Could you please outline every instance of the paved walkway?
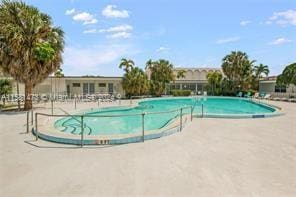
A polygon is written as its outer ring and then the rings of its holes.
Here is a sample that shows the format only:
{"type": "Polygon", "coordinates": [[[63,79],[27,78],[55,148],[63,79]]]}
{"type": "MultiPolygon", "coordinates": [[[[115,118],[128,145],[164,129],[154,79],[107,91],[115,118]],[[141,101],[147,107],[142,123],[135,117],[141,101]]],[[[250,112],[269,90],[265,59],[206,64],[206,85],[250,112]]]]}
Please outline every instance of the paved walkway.
{"type": "MultiPolygon", "coordinates": [[[[286,115],[278,117],[261,119],[196,119],[181,132],[164,138],[139,143],[116,146],[78,148],[41,141],[35,142],[33,136],[29,134],[23,134],[26,113],[12,114],[0,114],[0,196],[28,196],[32,197],[53,196],[179,196],[264,196],[268,197],[291,196],[296,196],[296,103],[272,102],[282,107],[286,111],[286,115]],[[31,141],[34,146],[24,142],[25,140],[31,141]]],[[[79,104],[79,108],[89,108],[91,104],[79,104]]],[[[73,108],[72,104],[69,108],[73,108]]]]}

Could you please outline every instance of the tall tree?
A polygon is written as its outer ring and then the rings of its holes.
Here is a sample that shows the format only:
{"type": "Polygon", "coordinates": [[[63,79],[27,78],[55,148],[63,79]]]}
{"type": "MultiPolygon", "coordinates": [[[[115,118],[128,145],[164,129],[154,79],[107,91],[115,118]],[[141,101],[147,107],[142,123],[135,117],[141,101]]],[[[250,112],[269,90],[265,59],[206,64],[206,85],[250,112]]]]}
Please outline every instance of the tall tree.
{"type": "Polygon", "coordinates": [[[119,63],[119,68],[123,68],[126,73],[130,71],[134,66],[135,65],[133,60],[124,58],[122,58],[120,64],[119,63]]]}
{"type": "Polygon", "coordinates": [[[238,88],[244,90],[250,87],[252,78],[253,65],[255,61],[249,59],[246,53],[239,51],[232,51],[231,54],[227,55],[223,58],[222,68],[223,72],[227,79],[227,80],[231,81],[232,87],[230,87],[232,91],[238,88]]]}
{"type": "Polygon", "coordinates": [[[157,96],[161,96],[164,92],[166,83],[168,83],[175,80],[175,76],[173,73],[173,66],[169,61],[162,59],[161,59],[157,61],[153,61],[149,60],[146,64],[146,69],[148,69],[150,70],[151,90],[152,94],[156,95],[157,96]]]}
{"type": "Polygon", "coordinates": [[[59,79],[63,77],[64,77],[63,71],[60,67],[54,72],[55,82],[55,94],[56,92],[56,81],[58,81],[58,85],[57,90],[59,95],[59,90],[60,80],[59,79]]]}
{"type": "Polygon", "coordinates": [[[133,96],[146,95],[149,91],[149,83],[148,78],[144,71],[141,69],[137,67],[135,67],[133,68],[124,74],[122,84],[125,91],[127,97],[133,96]]]}
{"type": "Polygon", "coordinates": [[[282,76],[282,80],[285,85],[289,85],[291,84],[296,85],[296,63],[293,63],[291,64],[287,66],[286,66],[281,75],[282,76]]]}
{"type": "Polygon", "coordinates": [[[64,46],[63,31],[58,27],[54,27],[52,23],[51,17],[46,14],[42,13],[36,8],[25,4],[24,2],[16,1],[3,0],[0,5],[0,65],[5,73],[9,74],[11,76],[17,81],[25,84],[25,102],[24,109],[27,110],[32,108],[32,101],[31,96],[33,87],[44,80],[60,66],[62,62],[62,54],[64,46]]]}
{"type": "Polygon", "coordinates": [[[259,78],[263,75],[267,77],[269,73],[269,69],[267,65],[261,64],[254,66],[254,71],[256,78],[260,79],[259,78]]]}
{"type": "Polygon", "coordinates": [[[253,88],[257,90],[259,90],[259,85],[260,77],[261,79],[264,75],[265,76],[267,77],[269,73],[269,69],[267,65],[261,64],[254,66],[253,73],[254,71],[253,82],[253,88]]]}
{"type": "Polygon", "coordinates": [[[7,79],[0,79],[0,97],[3,103],[3,106],[5,106],[5,103],[6,99],[2,97],[4,96],[4,97],[11,93],[12,93],[12,87],[11,82],[7,79]]]}
{"type": "Polygon", "coordinates": [[[222,74],[219,72],[209,72],[206,77],[207,77],[208,82],[208,86],[209,86],[211,90],[213,95],[218,95],[220,93],[221,87],[222,78],[223,78],[222,74]]]}
{"type": "Polygon", "coordinates": [[[178,79],[185,78],[186,70],[185,70],[181,69],[183,70],[178,70],[177,73],[176,78],[178,79]]]}

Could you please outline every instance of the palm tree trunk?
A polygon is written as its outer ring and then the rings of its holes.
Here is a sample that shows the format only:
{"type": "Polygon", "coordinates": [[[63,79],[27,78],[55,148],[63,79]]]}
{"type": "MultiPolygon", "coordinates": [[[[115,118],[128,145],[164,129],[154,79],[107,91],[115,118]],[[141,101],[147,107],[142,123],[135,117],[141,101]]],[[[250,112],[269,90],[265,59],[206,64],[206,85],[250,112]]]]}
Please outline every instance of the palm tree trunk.
{"type": "Polygon", "coordinates": [[[25,83],[25,99],[24,110],[28,110],[32,109],[32,92],[33,86],[30,82],[26,82],[28,83],[25,83]]]}

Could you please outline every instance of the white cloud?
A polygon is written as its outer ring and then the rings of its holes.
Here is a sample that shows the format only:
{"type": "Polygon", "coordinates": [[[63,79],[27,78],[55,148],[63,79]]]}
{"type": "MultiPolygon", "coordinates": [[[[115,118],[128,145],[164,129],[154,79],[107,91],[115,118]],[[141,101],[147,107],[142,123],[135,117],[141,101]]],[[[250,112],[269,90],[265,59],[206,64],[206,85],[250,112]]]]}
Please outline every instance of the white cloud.
{"type": "Polygon", "coordinates": [[[240,37],[230,37],[228,38],[220,39],[215,42],[218,44],[223,44],[227,43],[236,42],[240,40],[240,37]]]}
{"type": "Polygon", "coordinates": [[[95,29],[86,29],[88,30],[84,30],[83,33],[86,34],[97,33],[97,30],[95,29]]]}
{"type": "Polygon", "coordinates": [[[240,21],[240,26],[245,26],[251,23],[251,21],[249,20],[242,20],[244,21],[240,21]]]}
{"type": "Polygon", "coordinates": [[[270,21],[266,21],[265,24],[270,25],[273,23],[270,21]]]}
{"type": "Polygon", "coordinates": [[[126,10],[116,10],[117,6],[115,5],[108,5],[103,9],[102,14],[102,15],[108,18],[125,18],[129,17],[129,12],[126,10]]]}
{"type": "Polygon", "coordinates": [[[132,26],[128,25],[120,25],[118,26],[114,26],[107,29],[102,29],[98,31],[100,32],[125,32],[130,31],[134,28],[132,26]]]}
{"type": "Polygon", "coordinates": [[[83,22],[84,25],[89,24],[94,24],[98,22],[96,18],[95,19],[94,15],[91,14],[86,12],[80,12],[82,13],[78,13],[73,16],[73,20],[83,22]]]}
{"type": "Polygon", "coordinates": [[[118,64],[121,58],[127,56],[131,56],[139,52],[133,46],[129,45],[99,45],[101,46],[77,47],[66,47],[64,54],[64,62],[63,66],[64,70],[67,75],[84,75],[88,74],[93,75],[109,75],[114,73],[118,68],[118,64]]]}
{"type": "Polygon", "coordinates": [[[166,52],[170,50],[170,48],[166,47],[161,47],[163,46],[159,47],[156,51],[157,52],[166,52]]]}
{"type": "Polygon", "coordinates": [[[281,12],[277,12],[273,13],[273,14],[266,22],[266,24],[270,24],[274,23],[282,26],[291,25],[296,25],[296,10],[290,10],[292,9],[281,12]]]}
{"type": "Polygon", "coordinates": [[[280,38],[276,39],[269,43],[271,45],[279,45],[286,44],[291,42],[293,41],[288,39],[281,37],[283,38],[280,38]]]}
{"type": "Polygon", "coordinates": [[[101,33],[112,33],[106,36],[108,38],[114,39],[125,38],[129,38],[131,37],[131,33],[130,32],[132,31],[133,27],[129,25],[120,25],[118,26],[114,26],[107,29],[102,29],[98,31],[101,33]]]}
{"type": "Polygon", "coordinates": [[[66,10],[65,14],[67,15],[71,15],[75,13],[76,12],[75,8],[74,8],[70,10],[66,10]]]}
{"type": "Polygon", "coordinates": [[[96,19],[91,19],[93,20],[85,21],[83,24],[87,25],[85,24],[95,24],[99,21],[96,19]]]}
{"type": "Polygon", "coordinates": [[[116,32],[118,33],[114,33],[110,35],[107,35],[107,38],[115,39],[124,38],[130,38],[131,37],[131,33],[127,32],[116,32]]]}

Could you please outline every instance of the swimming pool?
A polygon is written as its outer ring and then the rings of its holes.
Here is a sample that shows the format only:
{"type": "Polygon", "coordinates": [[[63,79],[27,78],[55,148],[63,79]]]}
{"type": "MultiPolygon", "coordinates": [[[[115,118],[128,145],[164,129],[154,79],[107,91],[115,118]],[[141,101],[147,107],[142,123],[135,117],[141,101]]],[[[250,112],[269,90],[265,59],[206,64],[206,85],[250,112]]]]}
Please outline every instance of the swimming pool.
{"type": "MultiPolygon", "coordinates": [[[[270,106],[263,104],[256,103],[248,99],[224,97],[188,97],[186,98],[171,98],[149,99],[139,102],[137,106],[131,107],[115,107],[96,109],[84,112],[84,131],[85,135],[105,135],[128,134],[132,134],[141,131],[143,128],[142,121],[145,120],[145,131],[151,131],[163,128],[169,125],[174,121],[179,118],[181,113],[180,109],[183,108],[182,115],[191,114],[191,110],[193,109],[193,116],[215,117],[232,118],[251,118],[275,115],[276,109],[270,106]],[[144,117],[141,116],[145,113],[144,117]]],[[[68,117],[57,120],[54,124],[55,128],[62,132],[77,135],[81,134],[81,121],[76,117],[68,117]]]]}

